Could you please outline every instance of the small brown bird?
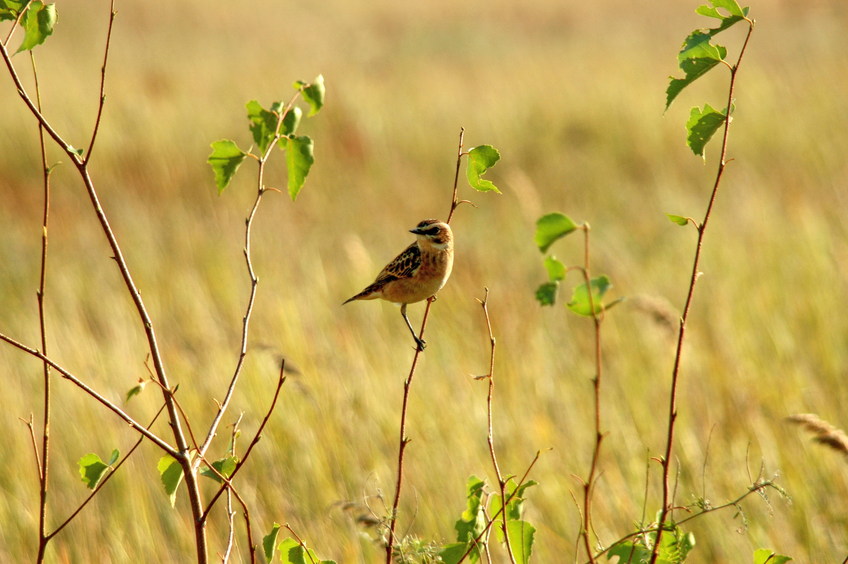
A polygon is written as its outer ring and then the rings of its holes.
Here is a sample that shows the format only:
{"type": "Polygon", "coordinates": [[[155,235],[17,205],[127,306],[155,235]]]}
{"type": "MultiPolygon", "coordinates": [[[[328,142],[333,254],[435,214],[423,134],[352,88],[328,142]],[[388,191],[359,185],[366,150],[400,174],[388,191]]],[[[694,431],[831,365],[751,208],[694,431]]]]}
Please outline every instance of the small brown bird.
{"type": "Polygon", "coordinates": [[[411,232],[416,235],[416,240],[382,270],[377,276],[374,282],[361,292],[347,300],[343,304],[356,300],[380,299],[401,304],[400,311],[415,341],[418,350],[422,352],[427,343],[417,336],[406,314],[406,305],[427,299],[435,295],[445,284],[451,274],[453,263],[453,238],[451,229],[448,224],[434,219],[428,219],[420,222],[411,232]]]}

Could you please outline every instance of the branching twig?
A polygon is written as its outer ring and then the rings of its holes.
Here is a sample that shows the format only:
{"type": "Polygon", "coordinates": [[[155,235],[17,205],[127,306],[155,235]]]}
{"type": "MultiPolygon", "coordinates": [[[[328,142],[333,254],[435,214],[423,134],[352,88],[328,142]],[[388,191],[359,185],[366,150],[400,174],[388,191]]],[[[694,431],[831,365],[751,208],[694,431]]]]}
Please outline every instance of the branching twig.
{"type": "MultiPolygon", "coordinates": [[[[487,442],[492,463],[498,484],[502,504],[506,504],[505,481],[501,473],[496,454],[494,443],[493,418],[494,374],[494,367],[496,344],[496,340],[493,333],[488,307],[489,290],[485,287],[485,295],[483,300],[478,300],[482,308],[486,324],[490,346],[489,370],[485,377],[488,381],[487,406],[487,442]]],[[[506,511],[501,511],[503,533],[508,554],[511,562],[516,563],[507,529],[507,516],[506,511]]]]}
{"type": "Polygon", "coordinates": [[[100,127],[103,109],[105,104],[105,93],[106,71],[114,21],[117,13],[115,9],[115,0],[111,0],[110,9],[110,14],[103,60],[101,68],[101,75],[99,101],[97,114],[91,137],[84,161],[85,164],[90,160],[93,149],[100,127]]]}
{"type": "Polygon", "coordinates": [[[670,512],[673,501],[670,480],[670,471],[674,441],[675,423],[678,415],[677,404],[677,397],[684,339],[694,294],[696,283],[700,275],[700,263],[704,238],[709,220],[711,216],[726,165],[731,113],[737,75],[742,60],[754,28],[754,21],[746,18],[749,27],[735,65],[729,67],[730,75],[727,98],[726,115],[724,120],[722,141],[717,172],[703,221],[697,225],[697,241],[687,295],[680,322],[670,390],[667,433],[665,451],[661,461],[663,474],[662,488],[663,494],[656,540],[651,555],[650,564],[654,564],[657,560],[664,528],[670,512]]]}
{"type": "Polygon", "coordinates": [[[300,96],[299,90],[290,100],[284,109],[278,114],[277,119],[275,134],[265,151],[258,159],[257,190],[256,197],[245,221],[245,235],[243,252],[247,271],[251,286],[244,316],[242,322],[242,333],[238,359],[226,393],[210,426],[206,438],[199,449],[201,457],[205,455],[216,433],[221,420],[228,407],[247,356],[248,347],[249,325],[255,302],[257,292],[258,280],[253,267],[251,251],[251,238],[253,222],[265,191],[269,189],[265,186],[264,177],[265,168],[269,157],[281,136],[280,132],[284,119],[300,96]]]}
{"type": "MultiPolygon", "coordinates": [[[[238,462],[229,478],[231,481],[247,461],[254,447],[260,440],[261,434],[274,410],[282,387],[286,380],[285,369],[285,358],[281,363],[281,367],[276,389],[271,404],[243,456],[238,462]]],[[[206,508],[201,516],[201,520],[205,522],[208,518],[209,513],[216,502],[226,487],[222,486],[213,496],[208,503],[206,508]]]]}
{"type": "MultiPolygon", "coordinates": [[[[410,440],[406,434],[406,424],[409,393],[422,348],[417,347],[415,352],[410,370],[404,384],[399,435],[399,441],[396,484],[391,513],[389,517],[389,528],[386,546],[386,564],[390,564],[396,540],[395,536],[396,522],[402,486],[404,457],[406,447],[410,440]]],[[[463,151],[464,128],[460,128],[459,143],[453,189],[451,205],[446,223],[450,223],[455,209],[463,202],[458,199],[458,181],[463,151]]],[[[425,330],[431,307],[435,297],[427,298],[427,300],[418,337],[419,340],[423,340],[425,330]]]]}

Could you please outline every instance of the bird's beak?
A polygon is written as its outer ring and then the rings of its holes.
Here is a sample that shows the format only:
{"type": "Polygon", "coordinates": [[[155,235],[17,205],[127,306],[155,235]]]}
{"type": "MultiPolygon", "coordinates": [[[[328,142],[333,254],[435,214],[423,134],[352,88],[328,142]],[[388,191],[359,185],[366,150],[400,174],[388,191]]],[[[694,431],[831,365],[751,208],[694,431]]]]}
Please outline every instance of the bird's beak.
{"type": "Polygon", "coordinates": [[[422,234],[422,231],[418,228],[416,226],[416,228],[409,230],[409,232],[417,235],[420,234],[422,234]]]}

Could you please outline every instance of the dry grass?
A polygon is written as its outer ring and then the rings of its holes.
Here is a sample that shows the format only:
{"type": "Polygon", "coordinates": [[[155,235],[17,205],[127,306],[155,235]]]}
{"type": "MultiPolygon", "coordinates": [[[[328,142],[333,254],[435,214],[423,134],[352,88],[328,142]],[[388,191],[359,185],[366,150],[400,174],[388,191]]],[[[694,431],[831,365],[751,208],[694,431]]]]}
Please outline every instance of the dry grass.
{"type": "MultiPolygon", "coordinates": [[[[297,366],[251,465],[240,478],[259,528],[287,520],[325,556],[344,562],[371,562],[380,556],[339,502],[382,504],[375,496],[391,494],[401,386],[412,352],[395,308],[380,304],[338,305],[406,243],[406,231],[421,219],[447,214],[457,131],[464,125],[468,144],[492,143],[504,156],[492,176],[505,192],[502,197],[470,195],[479,208],[461,207],[456,218],[457,260],[453,277],[435,305],[427,333],[428,347],[413,392],[405,495],[399,530],[434,539],[450,540],[468,474],[487,475],[484,386],[470,378],[487,367],[486,329],[476,301],[490,287],[489,307],[498,344],[495,438],[503,471],[520,474],[538,449],[552,447],[535,469],[528,516],[538,527],[538,562],[555,562],[574,552],[579,519],[570,494],[588,467],[591,444],[591,329],[586,322],[535,304],[532,293],[544,274],[532,242],[533,223],[540,213],[557,209],[593,224],[594,270],[610,275],[618,295],[653,296],[655,304],[681,304],[695,237],[668,222],[663,213],[700,215],[715,163],[700,164],[683,145],[682,125],[690,104],[719,101],[720,79],[696,88],[662,117],[665,82],[684,34],[702,23],[688,3],[668,2],[662,12],[598,1],[588,10],[545,0],[518,9],[513,2],[401,4],[382,0],[358,6],[336,0],[318,4],[258,2],[248,10],[191,1],[156,9],[144,3],[119,3],[104,128],[94,177],[163,340],[165,359],[189,414],[206,423],[235,363],[239,326],[248,287],[240,252],[253,171],[247,163],[229,192],[217,198],[205,162],[211,140],[231,136],[248,145],[242,105],[285,98],[292,80],[324,73],[330,90],[324,112],[304,125],[316,142],[316,166],[297,204],[270,197],[259,214],[254,252],[260,283],[251,359],[234,409],[245,411],[245,432],[256,427],[271,392],[280,353],[297,366]]],[[[680,504],[702,495],[717,503],[741,493],[762,464],[791,493],[794,504],[747,502],[748,530],[728,512],[698,522],[694,562],[744,561],[759,545],[812,562],[838,561],[848,552],[844,510],[832,501],[848,497],[843,461],[807,444],[782,420],[787,414],[814,411],[833,421],[844,411],[847,321],[843,311],[848,285],[845,187],[848,183],[845,87],[846,14],[840,3],[765,3],[751,7],[759,23],[740,80],[726,185],[711,226],[685,360],[679,426],[680,504]]],[[[55,173],[49,299],[51,349],[57,359],[117,401],[145,370],[143,336],[70,166],[55,173]]],[[[605,440],[595,506],[598,534],[610,543],[642,515],[646,460],[661,450],[672,344],[653,314],[624,302],[605,322],[605,440]]],[[[182,561],[192,552],[181,499],[172,512],[152,470],[159,453],[147,446],[53,548],[53,561],[182,561]]],[[[34,130],[7,79],[0,82],[0,330],[35,344],[40,207],[34,130]]],[[[6,347],[0,347],[4,393],[1,418],[10,471],[0,476],[0,561],[31,561],[37,520],[37,490],[26,429],[17,419],[39,410],[40,366],[6,347]]],[[[85,139],[94,114],[105,3],[63,2],[56,36],[37,51],[49,115],[72,140],[85,139]]],[[[74,464],[83,454],[128,448],[135,437],[71,387],[58,382],[50,519],[55,522],[84,495],[74,464]]],[[[142,420],[158,406],[153,393],[127,406],[142,420]]],[[[579,248],[567,239],[554,249],[565,262],[579,263],[579,248]]],[[[647,514],[657,509],[659,467],[652,467],[647,514]]]]}

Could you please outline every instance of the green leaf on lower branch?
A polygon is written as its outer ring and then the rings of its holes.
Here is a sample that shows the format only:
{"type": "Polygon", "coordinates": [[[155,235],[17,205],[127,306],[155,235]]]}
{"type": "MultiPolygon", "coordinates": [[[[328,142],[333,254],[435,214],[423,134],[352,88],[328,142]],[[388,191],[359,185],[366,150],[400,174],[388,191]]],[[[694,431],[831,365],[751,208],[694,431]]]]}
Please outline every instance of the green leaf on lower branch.
{"type": "Polygon", "coordinates": [[[559,282],[547,282],[540,285],[535,292],[535,297],[541,306],[550,306],[555,305],[559,286],[559,282]]]}
{"type": "Polygon", "coordinates": [[[247,154],[240,149],[233,140],[224,139],[211,143],[213,151],[207,160],[213,170],[219,195],[227,187],[247,154]]]}
{"type": "Polygon", "coordinates": [[[519,520],[509,520],[507,523],[507,535],[509,539],[510,547],[516,563],[521,564],[527,564],[530,559],[536,530],[534,526],[525,521],[519,520]]]}
{"type": "Polygon", "coordinates": [[[567,216],[558,212],[552,212],[541,217],[537,220],[534,238],[540,252],[545,253],[552,244],[557,240],[569,234],[578,228],[577,224],[567,216]]]}
{"type": "Polygon", "coordinates": [[[91,453],[84,456],[78,461],[79,472],[83,481],[89,489],[95,489],[103,477],[106,471],[116,462],[120,455],[120,453],[116,448],[112,453],[108,463],[103,461],[97,454],[91,453]]]}
{"type": "Polygon", "coordinates": [[[335,562],[330,560],[320,560],[312,549],[306,549],[297,541],[291,538],[287,538],[278,546],[281,553],[281,562],[285,564],[335,564],[335,562]]]}
{"type": "Polygon", "coordinates": [[[288,176],[288,192],[293,202],[296,199],[304,184],[306,178],[314,162],[313,149],[313,141],[307,136],[292,136],[286,138],[286,160],[288,176]]]}
{"type": "Polygon", "coordinates": [[[763,548],[755,550],[753,560],[754,564],[784,564],[794,559],[790,558],[792,557],[777,554],[769,549],[763,548]]]}
{"type": "Polygon", "coordinates": [[[552,282],[557,282],[563,280],[565,277],[567,270],[566,266],[560,261],[553,256],[547,256],[544,261],[544,265],[548,273],[549,279],[552,282]]]}
{"type": "Polygon", "coordinates": [[[591,280],[591,300],[590,294],[585,283],[574,288],[571,300],[566,306],[577,314],[585,316],[592,316],[599,313],[605,309],[603,302],[603,297],[608,290],[612,285],[607,276],[603,275],[591,280]]]}
{"type": "Polygon", "coordinates": [[[268,562],[272,561],[277,546],[276,544],[278,535],[281,527],[280,524],[275,522],[270,532],[266,535],[263,538],[262,544],[265,557],[268,562]]]}
{"type": "Polygon", "coordinates": [[[443,546],[439,553],[439,556],[444,564],[458,564],[467,551],[468,549],[468,543],[459,542],[457,543],[451,543],[443,546]]]}
{"type": "Polygon", "coordinates": [[[695,155],[705,158],[705,147],[714,134],[722,125],[725,121],[727,117],[726,113],[714,109],[709,104],[705,104],[704,108],[693,107],[690,113],[690,117],[686,124],[687,134],[687,144],[695,155]]]}
{"type": "Polygon", "coordinates": [[[499,189],[489,180],[482,178],[489,168],[493,167],[500,159],[500,155],[497,149],[490,145],[482,145],[473,148],[468,151],[468,160],[466,172],[467,179],[471,187],[480,192],[492,191],[497,193],[501,193],[499,189]]]}
{"type": "Polygon", "coordinates": [[[682,226],[686,226],[689,222],[689,218],[682,216],[667,213],[666,215],[669,220],[678,225],[682,226]]]}
{"type": "Polygon", "coordinates": [[[165,455],[157,462],[157,468],[166,493],[168,495],[171,506],[175,506],[176,492],[183,478],[183,468],[174,458],[169,455],[165,455]]]}
{"type": "Polygon", "coordinates": [[[55,4],[44,5],[41,1],[36,0],[30,3],[21,21],[21,25],[25,31],[25,35],[23,40],[17,51],[18,52],[30,50],[44,42],[48,36],[52,35],[55,24],[57,20],[57,16],[55,4]]]}

